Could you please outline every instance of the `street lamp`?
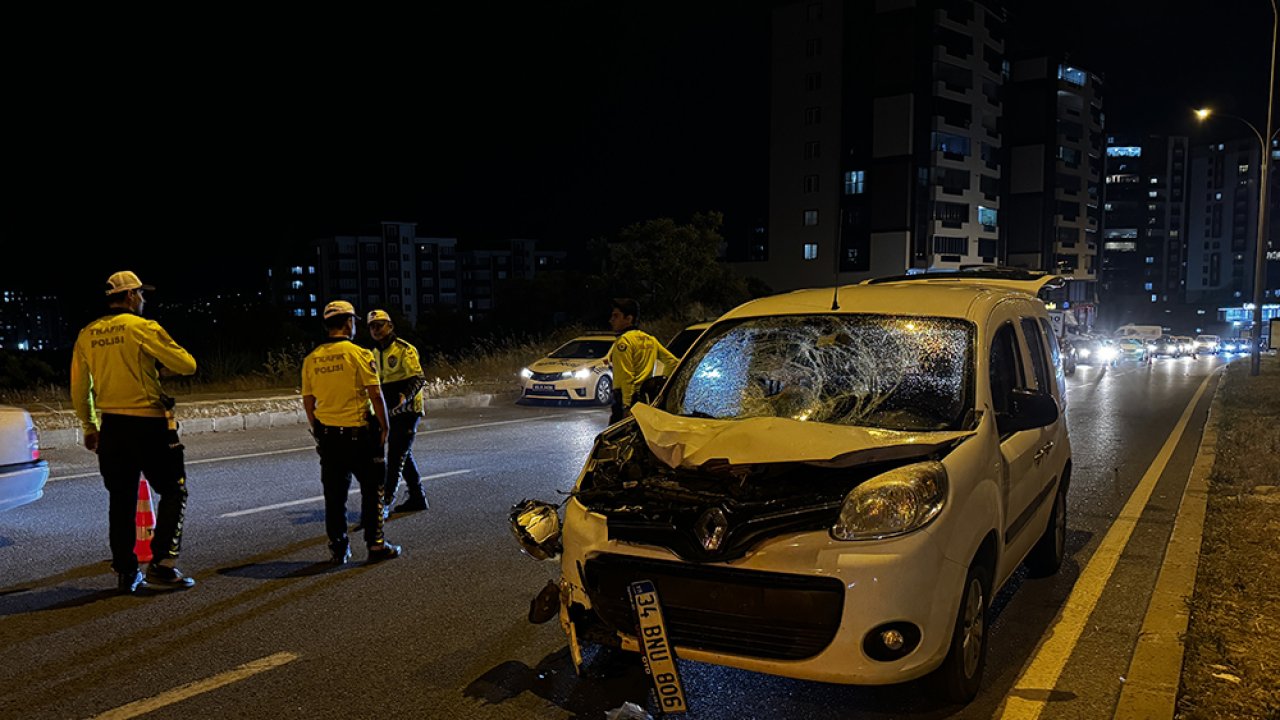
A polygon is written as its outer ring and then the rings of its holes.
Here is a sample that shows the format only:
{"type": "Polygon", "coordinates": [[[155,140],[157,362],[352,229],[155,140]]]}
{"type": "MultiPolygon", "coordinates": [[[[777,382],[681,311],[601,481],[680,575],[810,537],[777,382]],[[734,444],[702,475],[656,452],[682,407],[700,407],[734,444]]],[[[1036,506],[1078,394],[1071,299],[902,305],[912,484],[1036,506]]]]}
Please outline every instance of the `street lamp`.
{"type": "MultiPolygon", "coordinates": [[[[1273,11],[1273,34],[1268,92],[1266,132],[1260,132],[1254,125],[1243,118],[1232,115],[1223,115],[1240,121],[1250,128],[1260,143],[1261,159],[1261,176],[1259,184],[1259,209],[1254,281],[1252,350],[1250,375],[1258,376],[1260,372],[1260,362],[1263,304],[1265,283],[1266,255],[1266,236],[1268,201],[1267,191],[1270,153],[1270,141],[1277,135],[1272,132],[1272,113],[1274,98],[1277,35],[1280,31],[1280,13],[1277,9],[1276,0],[1270,0],[1273,11]]],[[[1196,117],[1203,122],[1213,113],[1209,108],[1195,110],[1196,117]]]]}

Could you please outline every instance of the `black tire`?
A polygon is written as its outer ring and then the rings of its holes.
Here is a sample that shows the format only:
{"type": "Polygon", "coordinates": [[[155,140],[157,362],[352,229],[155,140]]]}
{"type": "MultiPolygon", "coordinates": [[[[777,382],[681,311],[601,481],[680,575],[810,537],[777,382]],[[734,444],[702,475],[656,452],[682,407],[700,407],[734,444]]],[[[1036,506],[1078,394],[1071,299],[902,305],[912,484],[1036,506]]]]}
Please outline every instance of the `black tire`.
{"type": "Polygon", "coordinates": [[[597,405],[608,406],[612,404],[612,382],[609,376],[605,375],[600,377],[595,390],[595,401],[597,405]]]}
{"type": "Polygon", "coordinates": [[[967,704],[975,698],[979,691],[987,652],[990,596],[991,592],[991,572],[978,560],[968,570],[947,657],[931,678],[941,695],[952,703],[967,704]]]}
{"type": "Polygon", "coordinates": [[[1029,574],[1033,577],[1046,577],[1056,574],[1062,565],[1065,555],[1067,516],[1066,490],[1064,485],[1055,495],[1050,517],[1044,532],[1027,557],[1026,562],[1029,574]]]}

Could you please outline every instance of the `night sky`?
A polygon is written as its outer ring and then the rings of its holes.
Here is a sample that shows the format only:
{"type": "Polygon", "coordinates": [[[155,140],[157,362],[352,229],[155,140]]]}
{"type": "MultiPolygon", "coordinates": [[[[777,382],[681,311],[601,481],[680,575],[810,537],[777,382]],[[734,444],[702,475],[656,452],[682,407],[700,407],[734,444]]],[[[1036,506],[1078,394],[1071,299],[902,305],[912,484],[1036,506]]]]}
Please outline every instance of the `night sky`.
{"type": "MultiPolygon", "coordinates": [[[[537,237],[546,248],[570,249],[646,218],[721,209],[733,234],[767,218],[770,1],[479,4],[400,15],[113,17],[78,29],[32,22],[9,64],[7,174],[0,285],[68,294],[84,286],[96,292],[109,272],[127,267],[174,296],[254,286],[275,250],[325,235],[375,232],[380,219],[418,221],[420,235],[457,237],[474,247],[515,237],[537,237]]],[[[1056,47],[1071,50],[1073,62],[1105,76],[1108,129],[1185,133],[1205,140],[1248,132],[1226,119],[1207,132],[1192,127],[1189,108],[1205,102],[1264,124],[1270,18],[1268,0],[1172,3],[1128,0],[1051,5],[1037,0],[1011,1],[1011,50],[1056,47]]]]}

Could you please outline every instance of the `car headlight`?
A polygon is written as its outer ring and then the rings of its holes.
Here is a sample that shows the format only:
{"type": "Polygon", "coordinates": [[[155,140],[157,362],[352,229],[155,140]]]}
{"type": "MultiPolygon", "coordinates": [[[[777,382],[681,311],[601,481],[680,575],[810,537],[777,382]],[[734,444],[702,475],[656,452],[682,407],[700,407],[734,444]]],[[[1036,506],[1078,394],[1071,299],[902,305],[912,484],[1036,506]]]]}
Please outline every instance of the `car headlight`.
{"type": "Polygon", "coordinates": [[[520,373],[519,373],[521,377],[526,379],[531,378],[533,374],[531,370],[526,367],[521,369],[520,373]]]}
{"type": "Polygon", "coordinates": [[[1083,348],[1079,350],[1079,356],[1086,359],[1090,357],[1092,353],[1088,348],[1083,348]]]}
{"type": "Polygon", "coordinates": [[[909,465],[889,471],[857,486],[846,495],[837,520],[829,532],[834,539],[847,541],[880,539],[910,533],[927,525],[940,513],[945,501],[947,490],[947,478],[944,466],[936,460],[909,465]]]}
{"type": "Polygon", "coordinates": [[[577,379],[586,379],[590,377],[591,373],[590,369],[584,368],[577,371],[573,373],[573,377],[577,379]]]}
{"type": "Polygon", "coordinates": [[[573,376],[573,371],[565,371],[561,373],[561,377],[564,378],[569,378],[573,376]]]}
{"type": "Polygon", "coordinates": [[[1117,350],[1112,347],[1104,347],[1099,350],[1099,358],[1106,362],[1114,359],[1117,357],[1117,350]]]}

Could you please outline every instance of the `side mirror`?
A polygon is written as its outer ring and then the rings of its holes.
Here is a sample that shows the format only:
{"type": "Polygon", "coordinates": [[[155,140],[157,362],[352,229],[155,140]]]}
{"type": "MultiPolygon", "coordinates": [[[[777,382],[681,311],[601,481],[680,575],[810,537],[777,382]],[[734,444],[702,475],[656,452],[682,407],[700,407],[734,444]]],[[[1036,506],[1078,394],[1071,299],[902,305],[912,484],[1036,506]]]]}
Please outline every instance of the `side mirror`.
{"type": "Polygon", "coordinates": [[[1001,433],[1014,432],[1034,429],[1047,426],[1056,422],[1059,416],[1058,404],[1050,394],[1024,389],[1014,389],[1009,396],[1008,412],[998,417],[998,426],[1001,433]]]}
{"type": "Polygon", "coordinates": [[[667,379],[667,376],[654,376],[643,381],[638,390],[636,400],[650,405],[656,399],[667,379]]]}

